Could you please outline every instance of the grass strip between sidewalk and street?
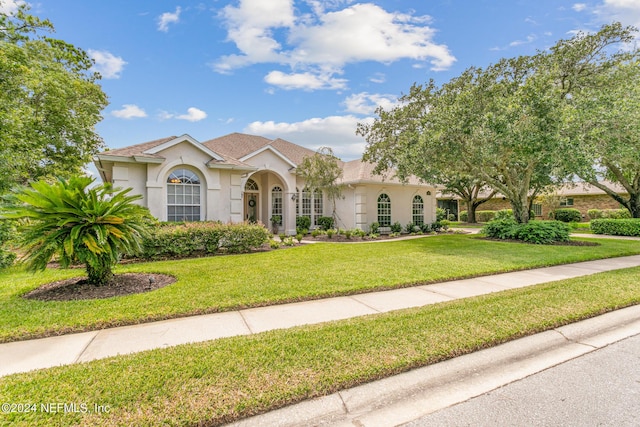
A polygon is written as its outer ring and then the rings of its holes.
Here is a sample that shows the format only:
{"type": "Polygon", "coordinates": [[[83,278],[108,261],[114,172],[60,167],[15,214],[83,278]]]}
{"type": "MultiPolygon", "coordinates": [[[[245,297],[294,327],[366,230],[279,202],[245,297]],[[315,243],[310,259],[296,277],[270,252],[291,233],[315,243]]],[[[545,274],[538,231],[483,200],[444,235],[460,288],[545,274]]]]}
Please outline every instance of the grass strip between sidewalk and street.
{"type": "Polygon", "coordinates": [[[0,413],[0,423],[16,426],[58,426],[75,425],[92,426],[218,425],[433,363],[624,307],[640,303],[640,267],[636,267],[428,306],[316,325],[268,332],[248,337],[237,337],[146,352],[0,378],[0,402],[32,404],[35,410],[28,413],[0,413]],[[86,405],[87,411],[48,413],[39,405],[51,403],[86,405]],[[94,413],[95,404],[104,410],[94,413]]]}
{"type": "Polygon", "coordinates": [[[640,254],[640,242],[614,239],[591,239],[599,246],[570,246],[536,245],[490,241],[469,235],[440,235],[411,240],[355,244],[313,244],[287,249],[252,254],[152,262],[118,266],[116,273],[161,273],[173,275],[178,280],[169,286],[150,292],[113,298],[71,301],[41,301],[24,299],[22,295],[44,284],[85,274],[81,269],[66,270],[50,269],[35,275],[16,268],[0,273],[0,343],[126,325],[185,316],[382,290],[463,278],[619,256],[640,254]]]}

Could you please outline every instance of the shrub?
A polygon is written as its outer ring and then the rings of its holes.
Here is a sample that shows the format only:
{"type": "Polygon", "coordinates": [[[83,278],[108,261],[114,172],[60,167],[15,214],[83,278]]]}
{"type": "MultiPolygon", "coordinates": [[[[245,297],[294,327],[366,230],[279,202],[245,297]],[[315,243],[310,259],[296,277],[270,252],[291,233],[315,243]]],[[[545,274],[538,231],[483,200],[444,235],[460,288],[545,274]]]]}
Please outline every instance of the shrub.
{"type": "Polygon", "coordinates": [[[414,232],[415,224],[412,222],[410,222],[406,224],[405,228],[405,232],[408,233],[412,233],[414,232]]]}
{"type": "Polygon", "coordinates": [[[281,243],[280,242],[273,239],[270,239],[269,241],[269,245],[271,249],[279,249],[281,245],[281,243]]]}
{"type": "Polygon", "coordinates": [[[223,249],[230,253],[239,253],[246,252],[261,246],[269,240],[269,232],[262,225],[245,223],[231,224],[223,224],[219,222],[193,222],[182,225],[165,225],[152,230],[144,240],[142,257],[149,259],[171,257],[184,257],[207,254],[214,254],[223,249]]]}
{"type": "Polygon", "coordinates": [[[505,240],[506,239],[515,239],[530,243],[543,244],[547,244],[560,241],[569,241],[569,226],[563,222],[555,221],[531,221],[525,224],[518,224],[514,218],[510,218],[491,221],[483,227],[483,231],[488,237],[505,240]]]}
{"type": "Polygon", "coordinates": [[[321,234],[322,234],[321,230],[317,229],[313,229],[311,233],[312,237],[316,238],[317,237],[321,234]]]}
{"type": "Polygon", "coordinates": [[[591,220],[596,219],[603,218],[603,211],[600,209],[589,209],[587,212],[588,218],[591,220]]]}
{"type": "Polygon", "coordinates": [[[620,219],[607,219],[603,218],[601,219],[595,219],[590,222],[592,232],[599,234],[604,234],[626,236],[640,236],[640,218],[620,219]]]}
{"type": "Polygon", "coordinates": [[[541,244],[549,244],[555,242],[561,242],[569,240],[570,227],[566,223],[558,221],[533,221],[525,224],[519,224],[516,236],[517,239],[530,243],[541,244]]]}
{"type": "Polygon", "coordinates": [[[427,223],[423,223],[421,227],[421,231],[424,233],[428,233],[431,232],[431,225],[427,223]]]}
{"type": "Polygon", "coordinates": [[[513,211],[512,209],[505,209],[495,212],[494,219],[497,220],[507,219],[514,218],[513,211]]]}
{"type": "Polygon", "coordinates": [[[373,222],[370,226],[370,228],[369,229],[371,234],[378,234],[380,225],[379,224],[378,222],[373,222]]]}
{"type": "Polygon", "coordinates": [[[334,221],[332,217],[328,217],[325,216],[317,218],[317,222],[318,226],[322,228],[324,230],[328,230],[333,228],[334,221]]]}
{"type": "Polygon", "coordinates": [[[7,248],[12,242],[15,232],[14,222],[9,220],[2,220],[0,223],[0,269],[2,269],[12,266],[16,258],[16,254],[11,250],[7,248]]]}
{"type": "Polygon", "coordinates": [[[489,222],[482,228],[482,232],[488,237],[492,238],[505,240],[506,239],[516,239],[518,228],[518,224],[515,220],[515,218],[509,218],[505,219],[494,220],[489,222]]]}
{"type": "Polygon", "coordinates": [[[465,211],[461,211],[459,214],[459,218],[461,222],[468,222],[468,213],[465,209],[465,211]]]}
{"type": "Polygon", "coordinates": [[[94,180],[87,177],[74,177],[68,180],[60,180],[53,184],[42,181],[31,183],[30,187],[24,187],[18,190],[10,197],[12,205],[3,217],[12,219],[29,218],[23,227],[22,240],[26,250],[27,268],[32,271],[43,271],[51,259],[57,254],[62,268],[78,262],[85,265],[89,283],[96,285],[105,285],[113,275],[112,270],[119,260],[122,254],[134,254],[140,251],[142,238],[152,218],[147,209],[133,202],[143,197],[127,195],[132,189],[115,189],[109,184],[102,184],[94,187],[90,187],[94,180]]]}
{"type": "Polygon", "coordinates": [[[332,239],[333,236],[336,232],[336,230],[331,228],[326,230],[327,237],[330,239],[332,239]]]}
{"type": "Polygon", "coordinates": [[[629,210],[625,208],[626,209],[615,209],[605,210],[605,218],[616,219],[630,219],[632,218],[631,214],[629,210]]]}
{"type": "Polygon", "coordinates": [[[297,233],[295,237],[299,244],[303,239],[304,235],[300,233],[297,233]]]}
{"type": "Polygon", "coordinates": [[[402,225],[400,224],[401,223],[397,221],[393,223],[390,228],[392,233],[401,233],[402,231],[402,225]]]}
{"type": "Polygon", "coordinates": [[[580,222],[582,218],[580,211],[578,209],[570,208],[563,208],[552,211],[551,216],[553,219],[567,223],[572,222],[580,222]]]}
{"type": "MultiPolygon", "coordinates": [[[[299,230],[309,230],[311,225],[311,221],[310,217],[306,216],[298,216],[296,219],[296,229],[299,230]]],[[[307,233],[303,233],[301,234],[305,234],[307,233]]]]}
{"type": "Polygon", "coordinates": [[[496,212],[497,211],[491,210],[482,210],[480,211],[476,211],[476,217],[479,222],[488,222],[494,219],[496,212]]]}
{"type": "Polygon", "coordinates": [[[447,215],[446,210],[441,208],[436,208],[436,221],[439,221],[447,219],[446,217],[447,215]]]}

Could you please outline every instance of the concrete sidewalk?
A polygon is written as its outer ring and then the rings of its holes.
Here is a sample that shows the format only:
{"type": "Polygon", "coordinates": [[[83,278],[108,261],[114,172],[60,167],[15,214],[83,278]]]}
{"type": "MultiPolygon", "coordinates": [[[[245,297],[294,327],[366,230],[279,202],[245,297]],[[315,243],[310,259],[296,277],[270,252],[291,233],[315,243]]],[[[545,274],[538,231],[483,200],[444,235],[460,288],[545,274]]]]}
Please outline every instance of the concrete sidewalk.
{"type": "Polygon", "coordinates": [[[386,291],[242,310],[238,311],[196,316],[33,340],[0,344],[0,376],[43,368],[76,363],[147,350],[240,335],[247,335],[271,330],[344,319],[364,315],[381,313],[406,308],[421,306],[564,279],[583,276],[605,271],[640,266],[640,255],[593,261],[501,274],[386,291]]]}

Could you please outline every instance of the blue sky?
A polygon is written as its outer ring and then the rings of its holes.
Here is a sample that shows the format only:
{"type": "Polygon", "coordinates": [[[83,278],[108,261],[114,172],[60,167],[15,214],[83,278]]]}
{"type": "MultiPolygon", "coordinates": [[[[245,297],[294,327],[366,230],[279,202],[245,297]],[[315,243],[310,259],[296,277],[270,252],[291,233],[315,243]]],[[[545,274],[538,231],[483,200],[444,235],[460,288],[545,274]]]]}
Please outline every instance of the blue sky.
{"type": "MultiPolygon", "coordinates": [[[[560,0],[361,0],[223,0],[189,1],[163,0],[43,0],[30,2],[33,14],[50,19],[56,28],[55,36],[89,51],[103,77],[101,84],[110,102],[97,129],[108,147],[116,148],[173,135],[188,134],[201,141],[238,131],[273,138],[279,137],[313,149],[329,145],[344,161],[359,157],[365,148],[365,140],[355,135],[356,123],[372,120],[376,106],[390,107],[414,82],[423,83],[432,78],[442,84],[471,66],[483,67],[504,57],[532,54],[553,45],[558,39],[571,37],[577,31],[595,31],[603,24],[616,20],[640,27],[640,0],[597,0],[580,2],[560,0]]],[[[16,0],[0,0],[6,10],[16,0]]]]}

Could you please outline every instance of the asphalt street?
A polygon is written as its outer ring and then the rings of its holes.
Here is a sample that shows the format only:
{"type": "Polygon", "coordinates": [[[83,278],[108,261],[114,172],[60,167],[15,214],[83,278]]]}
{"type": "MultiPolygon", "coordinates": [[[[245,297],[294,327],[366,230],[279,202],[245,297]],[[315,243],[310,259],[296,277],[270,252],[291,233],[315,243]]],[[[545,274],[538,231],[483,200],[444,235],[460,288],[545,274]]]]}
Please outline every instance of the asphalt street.
{"type": "Polygon", "coordinates": [[[640,426],[640,335],[636,335],[512,383],[477,397],[431,414],[404,425],[405,427],[450,426],[595,426],[640,426]]]}

